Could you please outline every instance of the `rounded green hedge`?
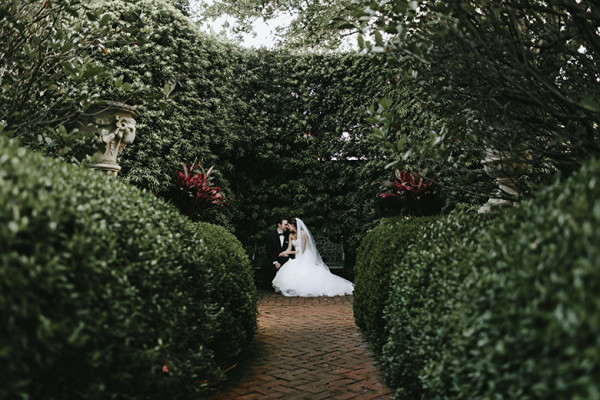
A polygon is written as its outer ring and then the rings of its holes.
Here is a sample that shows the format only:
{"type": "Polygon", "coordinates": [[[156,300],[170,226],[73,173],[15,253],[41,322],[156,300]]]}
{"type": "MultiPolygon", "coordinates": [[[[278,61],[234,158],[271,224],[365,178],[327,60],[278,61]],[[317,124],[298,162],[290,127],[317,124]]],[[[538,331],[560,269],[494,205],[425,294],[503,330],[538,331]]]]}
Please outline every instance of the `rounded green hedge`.
{"type": "Polygon", "coordinates": [[[427,225],[439,217],[425,217],[409,219],[397,217],[381,220],[381,223],[366,235],[359,248],[355,269],[353,310],[357,326],[362,330],[374,351],[379,354],[385,341],[385,323],[383,319],[383,311],[389,296],[391,274],[397,268],[409,246],[413,243],[423,239],[427,225]]]}
{"type": "Polygon", "coordinates": [[[252,336],[256,305],[256,290],[249,278],[251,267],[239,244],[223,229],[206,224],[194,224],[152,194],[93,172],[55,161],[27,151],[0,136],[0,338],[0,361],[4,368],[4,383],[0,388],[0,398],[60,399],[159,398],[166,396],[190,396],[207,391],[209,386],[223,380],[223,372],[252,336]],[[216,351],[215,344],[223,337],[228,337],[229,345],[216,351]],[[224,253],[231,254],[230,263],[222,258],[224,253]]]}
{"type": "Polygon", "coordinates": [[[375,235],[365,237],[359,256],[361,262],[356,289],[359,302],[355,310],[357,322],[378,354],[385,367],[387,376],[399,399],[537,399],[560,398],[587,399],[597,398],[600,391],[600,232],[600,161],[593,161],[572,176],[540,191],[532,199],[500,213],[489,215],[458,214],[429,221],[415,229],[412,224],[422,219],[416,219],[403,223],[390,221],[377,232],[381,240],[375,240],[375,235]],[[404,238],[407,232],[420,232],[418,240],[385,242],[387,238],[404,238]],[[384,265],[394,265],[390,272],[382,271],[384,265]],[[394,258],[396,263],[384,263],[394,258]]]}
{"type": "Polygon", "coordinates": [[[431,372],[426,367],[435,367],[439,362],[438,358],[445,346],[451,321],[442,317],[452,312],[457,305],[456,296],[462,282],[471,269],[471,258],[477,247],[478,240],[495,218],[493,214],[454,214],[429,222],[421,239],[411,244],[392,273],[390,283],[389,299],[384,310],[385,330],[385,343],[382,349],[381,359],[391,386],[397,388],[396,397],[400,399],[430,399],[431,394],[424,390],[431,372]]]}
{"type": "Polygon", "coordinates": [[[255,330],[257,294],[254,284],[254,271],[249,265],[248,256],[235,236],[222,227],[213,224],[203,223],[197,223],[196,236],[209,250],[204,257],[204,265],[210,266],[213,275],[211,281],[212,290],[211,299],[213,303],[220,306],[217,322],[217,333],[213,338],[209,346],[215,354],[216,359],[220,361],[224,367],[229,368],[239,354],[239,349],[249,342],[255,330]]]}
{"type": "Polygon", "coordinates": [[[452,333],[453,340],[448,342],[442,354],[442,363],[438,364],[427,385],[440,397],[545,399],[553,398],[588,399],[599,398],[600,388],[600,231],[600,161],[592,161],[570,178],[545,188],[534,198],[509,211],[500,223],[494,224],[481,239],[480,248],[471,261],[471,272],[461,287],[460,305],[452,319],[461,322],[452,333]]]}

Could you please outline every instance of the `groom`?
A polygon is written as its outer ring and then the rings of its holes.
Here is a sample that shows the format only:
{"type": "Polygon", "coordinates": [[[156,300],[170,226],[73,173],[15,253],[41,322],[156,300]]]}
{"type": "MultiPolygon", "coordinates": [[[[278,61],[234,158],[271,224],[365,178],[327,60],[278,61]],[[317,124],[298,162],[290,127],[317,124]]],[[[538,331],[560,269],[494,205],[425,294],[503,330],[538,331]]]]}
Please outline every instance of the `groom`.
{"type": "Polygon", "coordinates": [[[289,228],[287,219],[278,219],[276,230],[273,230],[268,233],[266,244],[266,249],[267,259],[269,264],[268,267],[274,278],[274,273],[290,258],[287,256],[281,256],[281,253],[287,249],[289,237],[289,228]]]}

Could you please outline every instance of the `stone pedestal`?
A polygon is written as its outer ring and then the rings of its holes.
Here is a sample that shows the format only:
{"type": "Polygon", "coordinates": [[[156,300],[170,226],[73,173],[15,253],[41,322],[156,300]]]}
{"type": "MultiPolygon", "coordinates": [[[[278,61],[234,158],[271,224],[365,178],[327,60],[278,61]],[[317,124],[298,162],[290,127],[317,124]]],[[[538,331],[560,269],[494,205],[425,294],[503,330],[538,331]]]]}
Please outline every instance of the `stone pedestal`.
{"type": "Polygon", "coordinates": [[[78,121],[79,129],[86,131],[93,131],[94,135],[104,144],[104,149],[93,155],[90,167],[104,174],[116,177],[121,168],[117,162],[117,156],[124,149],[126,145],[133,143],[135,138],[136,128],[135,117],[139,116],[134,108],[122,103],[108,102],[104,105],[93,106],[78,121]]]}
{"type": "Polygon", "coordinates": [[[486,147],[486,155],[482,163],[485,171],[490,177],[495,178],[498,187],[484,205],[477,212],[482,213],[489,212],[492,208],[510,205],[520,197],[516,186],[516,182],[521,174],[525,172],[529,165],[529,158],[526,150],[517,153],[510,151],[502,151],[490,147],[486,147]]]}

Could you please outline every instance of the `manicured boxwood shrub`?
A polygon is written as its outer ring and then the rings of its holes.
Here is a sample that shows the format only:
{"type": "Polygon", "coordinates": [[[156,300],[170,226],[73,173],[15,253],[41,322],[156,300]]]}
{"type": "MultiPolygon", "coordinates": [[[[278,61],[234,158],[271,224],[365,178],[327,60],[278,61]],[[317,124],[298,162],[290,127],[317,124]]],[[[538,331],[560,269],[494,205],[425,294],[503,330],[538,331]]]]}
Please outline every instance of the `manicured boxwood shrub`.
{"type": "Polygon", "coordinates": [[[58,162],[27,151],[0,136],[0,338],[0,361],[3,366],[3,383],[0,387],[0,398],[61,399],[90,399],[189,398],[205,391],[223,378],[223,371],[240,352],[252,335],[256,304],[255,288],[247,277],[251,272],[249,261],[242,253],[241,245],[222,229],[206,224],[194,224],[152,194],[94,172],[58,162]],[[215,354],[215,345],[223,337],[227,337],[228,345],[215,354]],[[230,265],[221,256],[226,253],[232,255],[230,265]]]}
{"type": "Polygon", "coordinates": [[[429,399],[431,395],[424,390],[429,371],[424,371],[425,365],[434,367],[439,364],[438,357],[445,347],[449,328],[445,324],[451,321],[442,317],[452,312],[457,305],[456,296],[461,284],[471,269],[471,258],[477,247],[478,240],[488,226],[492,223],[497,216],[490,214],[465,213],[443,217],[428,224],[421,239],[412,243],[399,261],[398,267],[391,273],[389,299],[384,311],[385,327],[385,342],[381,357],[390,385],[396,388],[396,397],[400,399],[429,399]]]}
{"type": "MultiPolygon", "coordinates": [[[[371,342],[383,346],[380,355],[391,385],[397,388],[396,397],[400,399],[498,399],[597,398],[600,391],[600,245],[600,180],[600,161],[593,161],[572,177],[541,190],[533,199],[494,215],[454,215],[430,221],[422,228],[418,239],[399,249],[396,243],[384,245],[385,258],[395,257],[388,252],[402,253],[387,279],[382,282],[375,280],[381,273],[374,268],[357,277],[361,307],[357,309],[357,321],[371,342]],[[383,320],[370,319],[371,325],[365,325],[365,314],[371,318],[383,307],[383,320]],[[364,299],[370,299],[371,314],[367,314],[364,299]],[[371,293],[360,293],[368,287],[371,293]]],[[[408,228],[397,224],[387,227],[386,237],[402,236],[408,228]]],[[[368,236],[360,249],[372,251],[377,243],[368,236]]]]}
{"type": "Polygon", "coordinates": [[[480,248],[472,259],[471,272],[459,291],[461,305],[451,317],[458,322],[441,355],[442,362],[432,368],[426,387],[436,395],[428,398],[451,398],[590,399],[600,397],[600,230],[600,161],[592,161],[570,178],[543,189],[535,198],[509,211],[500,223],[495,223],[481,240],[480,248]]]}
{"type": "Polygon", "coordinates": [[[358,250],[355,269],[353,310],[357,326],[361,329],[375,352],[379,354],[385,341],[384,331],[385,325],[383,318],[383,311],[389,296],[391,273],[397,268],[410,244],[424,239],[428,224],[440,217],[423,217],[410,219],[397,217],[381,220],[381,223],[366,235],[358,250]]]}
{"type": "Polygon", "coordinates": [[[248,257],[236,237],[222,227],[207,223],[198,223],[196,227],[196,238],[202,241],[208,249],[203,264],[210,267],[213,271],[211,301],[221,307],[217,321],[217,334],[209,345],[215,356],[225,367],[229,368],[239,354],[239,350],[251,339],[256,325],[256,313],[257,293],[255,289],[253,269],[249,265],[248,257]]]}

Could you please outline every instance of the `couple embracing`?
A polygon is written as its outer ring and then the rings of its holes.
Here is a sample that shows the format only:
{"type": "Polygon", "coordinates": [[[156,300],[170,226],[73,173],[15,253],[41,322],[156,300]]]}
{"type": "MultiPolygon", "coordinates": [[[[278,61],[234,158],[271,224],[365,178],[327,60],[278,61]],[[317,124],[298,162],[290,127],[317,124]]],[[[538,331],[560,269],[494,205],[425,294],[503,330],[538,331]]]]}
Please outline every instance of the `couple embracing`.
{"type": "Polygon", "coordinates": [[[339,296],[353,293],[353,284],[347,280],[331,273],[327,266],[322,260],[310,231],[300,218],[291,218],[289,219],[280,219],[277,223],[277,229],[269,234],[266,245],[267,254],[276,274],[272,282],[275,292],[288,296],[312,297],[323,296],[339,296]]]}

